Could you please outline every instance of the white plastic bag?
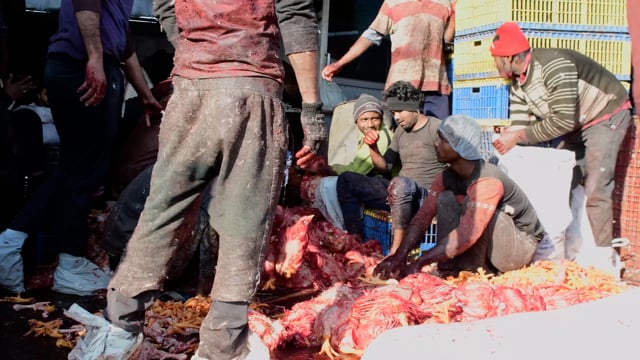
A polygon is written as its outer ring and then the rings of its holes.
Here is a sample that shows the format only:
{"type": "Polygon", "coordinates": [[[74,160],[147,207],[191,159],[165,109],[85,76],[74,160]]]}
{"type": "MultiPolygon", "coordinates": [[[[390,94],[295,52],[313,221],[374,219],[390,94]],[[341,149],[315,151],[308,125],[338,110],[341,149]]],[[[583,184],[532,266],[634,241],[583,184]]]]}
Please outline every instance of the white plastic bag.
{"type": "Polygon", "coordinates": [[[109,283],[111,276],[110,272],[100,268],[99,266],[83,257],[78,257],[64,253],[60,253],[58,259],[58,264],[53,275],[53,283],[52,290],[60,293],[78,295],[84,296],[93,294],[96,290],[106,289],[109,283]]]}
{"type": "Polygon", "coordinates": [[[565,256],[565,230],[572,220],[572,216],[569,202],[575,155],[572,151],[530,146],[517,146],[499,158],[498,166],[511,177],[525,193],[535,209],[539,219],[545,229],[546,234],[536,250],[533,260],[562,260],[565,256]]]}
{"type": "Polygon", "coordinates": [[[143,334],[134,334],[112,325],[104,318],[90,313],[80,306],[74,303],[69,309],[63,312],[66,316],[86,326],[87,332],[83,338],[79,339],[76,345],[68,355],[68,360],[94,360],[98,359],[107,360],[124,360],[128,359],[136,345],[140,343],[143,338],[143,334]]]}
{"type": "Polygon", "coordinates": [[[323,79],[320,82],[320,95],[324,110],[333,110],[335,106],[343,102],[348,101],[339,85],[334,82],[330,82],[323,79]]]}
{"type": "Polygon", "coordinates": [[[338,176],[329,176],[321,179],[317,188],[316,189],[313,206],[314,207],[321,211],[326,220],[339,229],[345,231],[343,215],[341,209],[337,196],[337,191],[336,189],[338,176]]]}

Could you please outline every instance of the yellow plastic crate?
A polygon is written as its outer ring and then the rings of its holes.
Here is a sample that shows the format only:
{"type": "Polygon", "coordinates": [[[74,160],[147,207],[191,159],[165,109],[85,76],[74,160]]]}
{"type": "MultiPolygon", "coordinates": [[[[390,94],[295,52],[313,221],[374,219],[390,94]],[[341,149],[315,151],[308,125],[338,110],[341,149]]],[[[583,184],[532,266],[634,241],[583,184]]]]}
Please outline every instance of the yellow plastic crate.
{"type": "Polygon", "coordinates": [[[557,29],[583,31],[599,31],[620,32],[622,28],[627,27],[625,1],[621,0],[464,0],[456,3],[456,34],[465,34],[472,29],[498,25],[506,21],[511,21],[531,23],[532,26],[541,25],[557,29]]]}
{"type": "MultiPolygon", "coordinates": [[[[619,80],[629,80],[631,72],[631,43],[628,34],[589,33],[540,31],[534,30],[523,30],[532,48],[564,48],[576,50],[595,60],[614,74],[619,80]]],[[[456,38],[455,47],[455,57],[454,76],[455,80],[468,80],[499,77],[489,50],[496,32],[492,31],[469,36],[456,38]]]]}

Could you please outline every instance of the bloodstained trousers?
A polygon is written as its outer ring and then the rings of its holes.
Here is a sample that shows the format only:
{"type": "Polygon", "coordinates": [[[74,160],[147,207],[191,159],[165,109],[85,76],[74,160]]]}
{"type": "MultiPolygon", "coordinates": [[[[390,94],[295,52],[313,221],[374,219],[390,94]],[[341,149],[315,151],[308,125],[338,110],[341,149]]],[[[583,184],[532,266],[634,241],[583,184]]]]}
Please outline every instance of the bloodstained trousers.
{"type": "MultiPolygon", "coordinates": [[[[496,210],[487,227],[475,244],[464,252],[450,260],[438,263],[438,269],[455,274],[460,271],[476,271],[479,267],[491,273],[500,272],[505,272],[522,268],[531,262],[538,243],[534,236],[526,233],[517,228],[511,216],[500,210],[496,210]]],[[[467,199],[460,205],[452,191],[443,191],[438,198],[437,222],[438,230],[438,242],[446,240],[446,235],[458,227],[467,199]]]]}
{"type": "Polygon", "coordinates": [[[211,293],[214,305],[205,319],[200,333],[201,343],[218,344],[215,349],[201,348],[198,353],[204,357],[233,358],[242,347],[237,342],[243,340],[233,336],[246,333],[246,313],[242,319],[228,319],[233,312],[221,313],[215,309],[226,309],[214,303],[219,302],[240,306],[242,313],[255,294],[259,279],[261,265],[283,179],[287,137],[284,109],[280,100],[281,88],[277,82],[266,78],[187,79],[176,76],[174,80],[174,91],[167,106],[160,130],[158,158],[152,172],[150,193],[137,226],[128,244],[123,258],[109,286],[107,317],[118,325],[126,325],[127,302],[137,295],[142,303],[144,293],[162,289],[164,280],[180,275],[169,272],[171,259],[181,249],[176,246],[174,233],[182,221],[186,210],[211,181],[210,202],[207,206],[211,226],[219,235],[219,247],[216,273],[211,293]],[[222,350],[226,341],[227,351],[222,350]]]}
{"type": "Polygon", "coordinates": [[[631,121],[631,115],[629,110],[624,110],[615,114],[609,119],[581,131],[577,131],[568,135],[565,139],[564,148],[575,152],[577,165],[574,169],[572,188],[580,183],[584,184],[586,199],[586,211],[594,237],[596,245],[600,247],[609,247],[613,238],[613,215],[612,194],[614,186],[615,168],[619,150],[631,121]]]}

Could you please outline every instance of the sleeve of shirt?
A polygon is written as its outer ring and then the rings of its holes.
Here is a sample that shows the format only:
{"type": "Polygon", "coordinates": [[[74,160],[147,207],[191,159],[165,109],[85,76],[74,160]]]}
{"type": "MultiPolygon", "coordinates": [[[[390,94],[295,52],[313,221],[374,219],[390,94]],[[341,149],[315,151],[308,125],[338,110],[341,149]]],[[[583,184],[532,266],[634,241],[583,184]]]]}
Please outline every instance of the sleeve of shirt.
{"type": "Polygon", "coordinates": [[[287,55],[295,53],[310,51],[318,51],[319,43],[319,31],[317,23],[317,17],[313,1],[311,0],[275,0],[276,13],[284,46],[285,54],[287,55]]]}
{"type": "Polygon", "coordinates": [[[160,24],[162,29],[166,34],[167,38],[174,47],[175,48],[177,46],[178,30],[176,22],[175,11],[175,0],[153,0],[153,14],[158,20],[160,24]]]}
{"type": "Polygon", "coordinates": [[[526,101],[523,97],[511,90],[509,94],[509,118],[511,126],[531,126],[535,124],[537,120],[535,116],[532,114],[526,101]]]}
{"type": "Polygon", "coordinates": [[[374,21],[370,24],[369,29],[370,29],[384,36],[386,35],[390,35],[392,28],[393,24],[389,15],[389,7],[386,1],[384,1],[374,21]]]}
{"type": "Polygon", "coordinates": [[[366,29],[361,36],[370,41],[374,44],[378,46],[382,43],[383,35],[372,29],[366,29]]]}
{"type": "Polygon", "coordinates": [[[459,226],[440,240],[446,243],[445,250],[445,254],[447,258],[452,258],[464,252],[474,245],[484,232],[495,213],[499,202],[502,198],[504,193],[504,188],[502,182],[495,178],[482,178],[470,185],[467,190],[467,202],[460,220],[459,226]]]}
{"type": "Polygon", "coordinates": [[[549,106],[549,114],[540,121],[525,130],[525,133],[530,143],[536,143],[553,139],[571,132],[576,129],[582,126],[579,116],[578,102],[578,75],[576,65],[570,61],[565,59],[561,59],[554,62],[553,67],[549,66],[542,69],[542,73],[549,97],[548,108],[549,106]]]}

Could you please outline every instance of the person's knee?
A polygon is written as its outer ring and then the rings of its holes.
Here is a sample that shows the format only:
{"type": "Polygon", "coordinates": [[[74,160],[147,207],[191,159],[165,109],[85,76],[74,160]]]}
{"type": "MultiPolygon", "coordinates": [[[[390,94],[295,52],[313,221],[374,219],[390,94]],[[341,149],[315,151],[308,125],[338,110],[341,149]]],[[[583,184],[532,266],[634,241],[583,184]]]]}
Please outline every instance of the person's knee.
{"type": "Polygon", "coordinates": [[[417,189],[416,185],[414,181],[406,177],[401,176],[397,176],[392,179],[390,183],[388,189],[390,199],[401,201],[412,197],[416,193],[417,189]]]}
{"type": "Polygon", "coordinates": [[[361,182],[362,175],[357,173],[351,172],[344,172],[338,176],[336,184],[336,190],[338,198],[341,201],[346,199],[352,196],[354,186],[361,182]]]}
{"type": "Polygon", "coordinates": [[[457,201],[454,193],[450,190],[445,190],[440,193],[437,199],[437,203],[438,207],[439,207],[451,204],[457,201]]]}

